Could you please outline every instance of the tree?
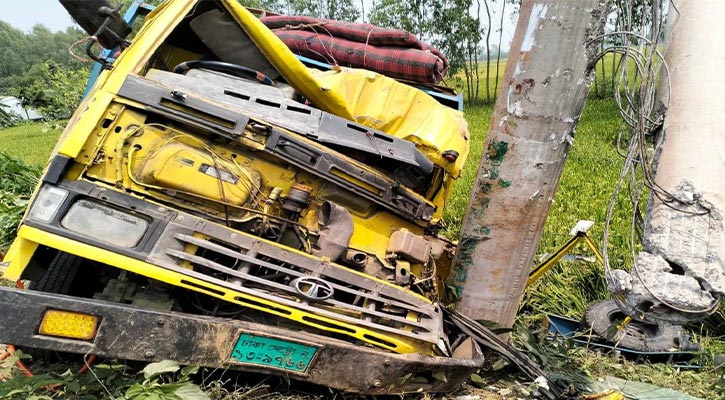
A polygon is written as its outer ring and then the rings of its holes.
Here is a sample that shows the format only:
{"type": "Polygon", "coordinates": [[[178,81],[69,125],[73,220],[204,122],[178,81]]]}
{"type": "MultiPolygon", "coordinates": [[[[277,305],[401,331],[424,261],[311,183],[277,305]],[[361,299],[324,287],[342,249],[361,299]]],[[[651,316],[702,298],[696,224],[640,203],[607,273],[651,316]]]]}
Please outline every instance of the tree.
{"type": "Polygon", "coordinates": [[[376,25],[401,29],[412,33],[421,39],[425,39],[426,35],[430,32],[432,23],[432,10],[431,3],[441,2],[437,0],[433,0],[430,2],[418,0],[408,0],[404,1],[394,0],[382,0],[374,5],[370,12],[370,22],[376,25]]]}
{"type": "Polygon", "coordinates": [[[288,1],[282,0],[237,0],[240,4],[246,7],[255,8],[282,14],[288,12],[288,1]]]}
{"type": "Polygon", "coordinates": [[[85,85],[89,76],[89,70],[84,68],[73,69],[51,61],[32,66],[25,78],[25,84],[14,89],[15,93],[22,100],[24,105],[32,107],[40,112],[47,119],[67,118],[81,101],[85,85]]]}
{"type": "Polygon", "coordinates": [[[479,70],[479,60],[482,50],[479,44],[483,28],[481,26],[479,18],[481,6],[481,0],[476,0],[475,14],[470,13],[471,1],[459,1],[452,3],[450,8],[444,7],[440,13],[434,11],[434,21],[431,28],[436,32],[433,36],[433,43],[441,49],[449,58],[449,74],[454,75],[461,70],[465,80],[465,86],[468,103],[477,103],[479,99],[479,86],[480,81],[479,70]]]}
{"type": "Polygon", "coordinates": [[[50,61],[69,68],[76,69],[84,67],[84,64],[74,59],[68,52],[70,45],[85,35],[81,30],[72,27],[64,31],[52,32],[42,25],[36,25],[29,33],[25,33],[5,22],[0,21],[0,94],[9,94],[11,88],[18,86],[32,66],[40,64],[46,61],[50,61]]]}
{"type": "MultiPolygon", "coordinates": [[[[492,23],[491,12],[488,1],[484,0],[483,3],[485,7],[487,18],[487,23],[485,44],[486,52],[486,76],[485,80],[486,100],[487,103],[491,101],[490,86],[490,63],[491,59],[490,42],[490,36],[492,23]]],[[[480,10],[480,0],[477,0],[479,5],[480,10]]]]}
{"type": "Polygon", "coordinates": [[[360,12],[352,0],[289,0],[288,6],[290,14],[297,15],[303,15],[329,19],[353,22],[357,20],[360,15],[360,12]]]}
{"type": "MultiPolygon", "coordinates": [[[[602,53],[612,53],[610,68],[605,65],[604,59],[600,60],[598,67],[601,71],[596,74],[595,81],[596,96],[610,96],[617,87],[617,80],[622,69],[626,67],[626,61],[620,53],[614,52],[615,48],[622,50],[630,46],[638,46],[642,44],[640,37],[652,39],[653,29],[653,19],[658,21],[664,10],[664,6],[669,3],[665,1],[643,0],[613,0],[606,28],[608,35],[602,43],[601,48],[602,53]],[[663,9],[656,9],[655,4],[659,4],[663,9]],[[607,68],[609,72],[609,79],[607,79],[607,68]],[[639,35],[629,35],[634,32],[639,35]]],[[[660,29],[656,32],[662,37],[665,29],[660,29]]]]}
{"type": "Polygon", "coordinates": [[[507,1],[503,0],[501,7],[499,30],[499,36],[497,49],[496,62],[496,70],[494,92],[494,96],[498,96],[498,91],[500,71],[501,49],[502,40],[503,32],[503,25],[506,7],[507,1]]]}

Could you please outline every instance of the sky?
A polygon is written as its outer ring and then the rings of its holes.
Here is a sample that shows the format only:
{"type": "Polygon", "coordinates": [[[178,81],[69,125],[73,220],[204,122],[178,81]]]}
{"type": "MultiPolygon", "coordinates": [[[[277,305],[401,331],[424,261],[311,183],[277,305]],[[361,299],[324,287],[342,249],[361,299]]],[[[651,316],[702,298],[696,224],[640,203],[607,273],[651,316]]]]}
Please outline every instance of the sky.
{"type": "Polygon", "coordinates": [[[15,27],[27,32],[36,24],[43,24],[52,31],[64,30],[68,27],[74,25],[71,18],[58,0],[7,0],[2,2],[0,9],[0,19],[11,24],[15,27]]]}
{"type": "MultiPolygon", "coordinates": [[[[64,30],[68,27],[73,25],[72,20],[65,10],[60,4],[58,0],[0,0],[2,5],[0,9],[0,19],[11,24],[15,27],[27,32],[36,24],[43,24],[52,31],[64,30]]],[[[515,26],[510,14],[512,7],[508,6],[503,26],[504,36],[503,34],[502,49],[508,50],[515,26]]],[[[497,44],[498,38],[498,30],[500,6],[500,0],[492,3],[492,10],[493,28],[491,38],[491,45],[497,44]]],[[[365,0],[366,3],[370,3],[370,0],[365,0]]]]}

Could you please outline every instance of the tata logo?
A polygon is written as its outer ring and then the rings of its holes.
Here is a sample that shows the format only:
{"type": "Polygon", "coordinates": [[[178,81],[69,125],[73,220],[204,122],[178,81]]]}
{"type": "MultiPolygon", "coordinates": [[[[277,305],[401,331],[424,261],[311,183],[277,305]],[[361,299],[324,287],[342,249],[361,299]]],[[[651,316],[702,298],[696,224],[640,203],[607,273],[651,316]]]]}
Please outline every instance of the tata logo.
{"type": "Polygon", "coordinates": [[[334,293],[334,290],[331,284],[319,278],[313,277],[299,277],[292,281],[292,284],[294,288],[301,297],[307,300],[314,301],[322,301],[331,298],[334,293]]]}

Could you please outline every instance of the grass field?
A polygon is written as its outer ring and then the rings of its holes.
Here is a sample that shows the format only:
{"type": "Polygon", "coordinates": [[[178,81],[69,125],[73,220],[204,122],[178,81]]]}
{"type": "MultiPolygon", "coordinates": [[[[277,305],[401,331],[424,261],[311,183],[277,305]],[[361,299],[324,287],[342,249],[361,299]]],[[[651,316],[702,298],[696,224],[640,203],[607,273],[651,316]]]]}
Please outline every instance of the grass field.
{"type": "Polygon", "coordinates": [[[4,152],[22,159],[30,164],[37,165],[44,165],[47,161],[50,153],[58,139],[62,130],[57,123],[29,123],[16,127],[0,130],[0,152],[4,152]]]}
{"type": "MultiPolygon", "coordinates": [[[[601,98],[607,98],[611,97],[612,87],[618,84],[616,77],[612,72],[618,70],[618,64],[621,59],[621,55],[607,54],[596,63],[596,77],[591,89],[590,93],[592,97],[601,98]]],[[[503,77],[508,59],[504,58],[499,61],[498,69],[495,60],[489,65],[484,62],[480,62],[478,68],[478,98],[480,102],[486,102],[486,73],[489,73],[488,79],[489,99],[494,100],[496,95],[496,80],[498,77],[498,89],[503,83],[503,77]]],[[[463,94],[466,99],[469,100],[467,91],[465,85],[465,78],[461,70],[455,75],[447,77],[445,83],[463,94]]],[[[628,71],[630,79],[633,79],[634,64],[630,59],[628,62],[628,71]]]]}

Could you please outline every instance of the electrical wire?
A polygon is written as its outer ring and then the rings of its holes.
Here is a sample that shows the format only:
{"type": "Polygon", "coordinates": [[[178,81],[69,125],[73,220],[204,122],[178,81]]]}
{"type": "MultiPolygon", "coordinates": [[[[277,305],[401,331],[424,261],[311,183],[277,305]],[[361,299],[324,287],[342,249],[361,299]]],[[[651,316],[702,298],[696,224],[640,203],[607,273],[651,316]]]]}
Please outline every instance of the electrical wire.
{"type": "MultiPolygon", "coordinates": [[[[609,47],[598,55],[595,62],[609,54],[620,55],[617,84],[613,89],[614,97],[624,124],[617,138],[617,151],[624,159],[621,173],[607,207],[603,236],[602,252],[606,279],[610,287],[617,287],[616,281],[611,271],[608,248],[612,219],[620,195],[626,186],[632,210],[629,239],[630,251],[633,262],[632,277],[637,278],[651,297],[673,310],[688,314],[708,314],[716,310],[720,302],[719,297],[708,307],[700,309],[678,307],[657,295],[643,278],[636,262],[635,250],[642,238],[644,218],[640,209],[642,197],[649,193],[662,204],[678,212],[695,216],[710,214],[710,208],[698,199],[686,201],[670,193],[655,181],[647,144],[647,136],[662,128],[666,119],[657,106],[657,84],[666,86],[666,96],[660,99],[666,106],[669,102],[670,90],[669,68],[659,48],[662,44],[662,27],[665,20],[662,0],[654,0],[651,5],[643,5],[637,10],[632,0],[622,0],[619,19],[623,27],[615,26],[615,31],[598,36],[592,40],[612,39],[620,43],[609,47]],[[633,30],[636,11],[641,12],[642,23],[640,33],[633,30]],[[626,150],[622,151],[622,143],[626,143],[626,150]],[[630,71],[629,61],[635,70],[630,71]]],[[[615,293],[615,299],[623,310],[636,311],[641,314],[647,314],[647,310],[640,310],[637,305],[629,304],[626,298],[615,293]]],[[[679,13],[674,1],[670,1],[670,13],[679,13]]]]}
{"type": "Polygon", "coordinates": [[[75,53],[74,48],[80,44],[85,43],[88,41],[93,41],[98,44],[98,38],[94,36],[87,36],[89,37],[84,37],[73,43],[69,46],[68,51],[71,56],[75,59],[81,62],[94,62],[94,60],[90,58],[86,57],[81,57],[75,53]]]}

